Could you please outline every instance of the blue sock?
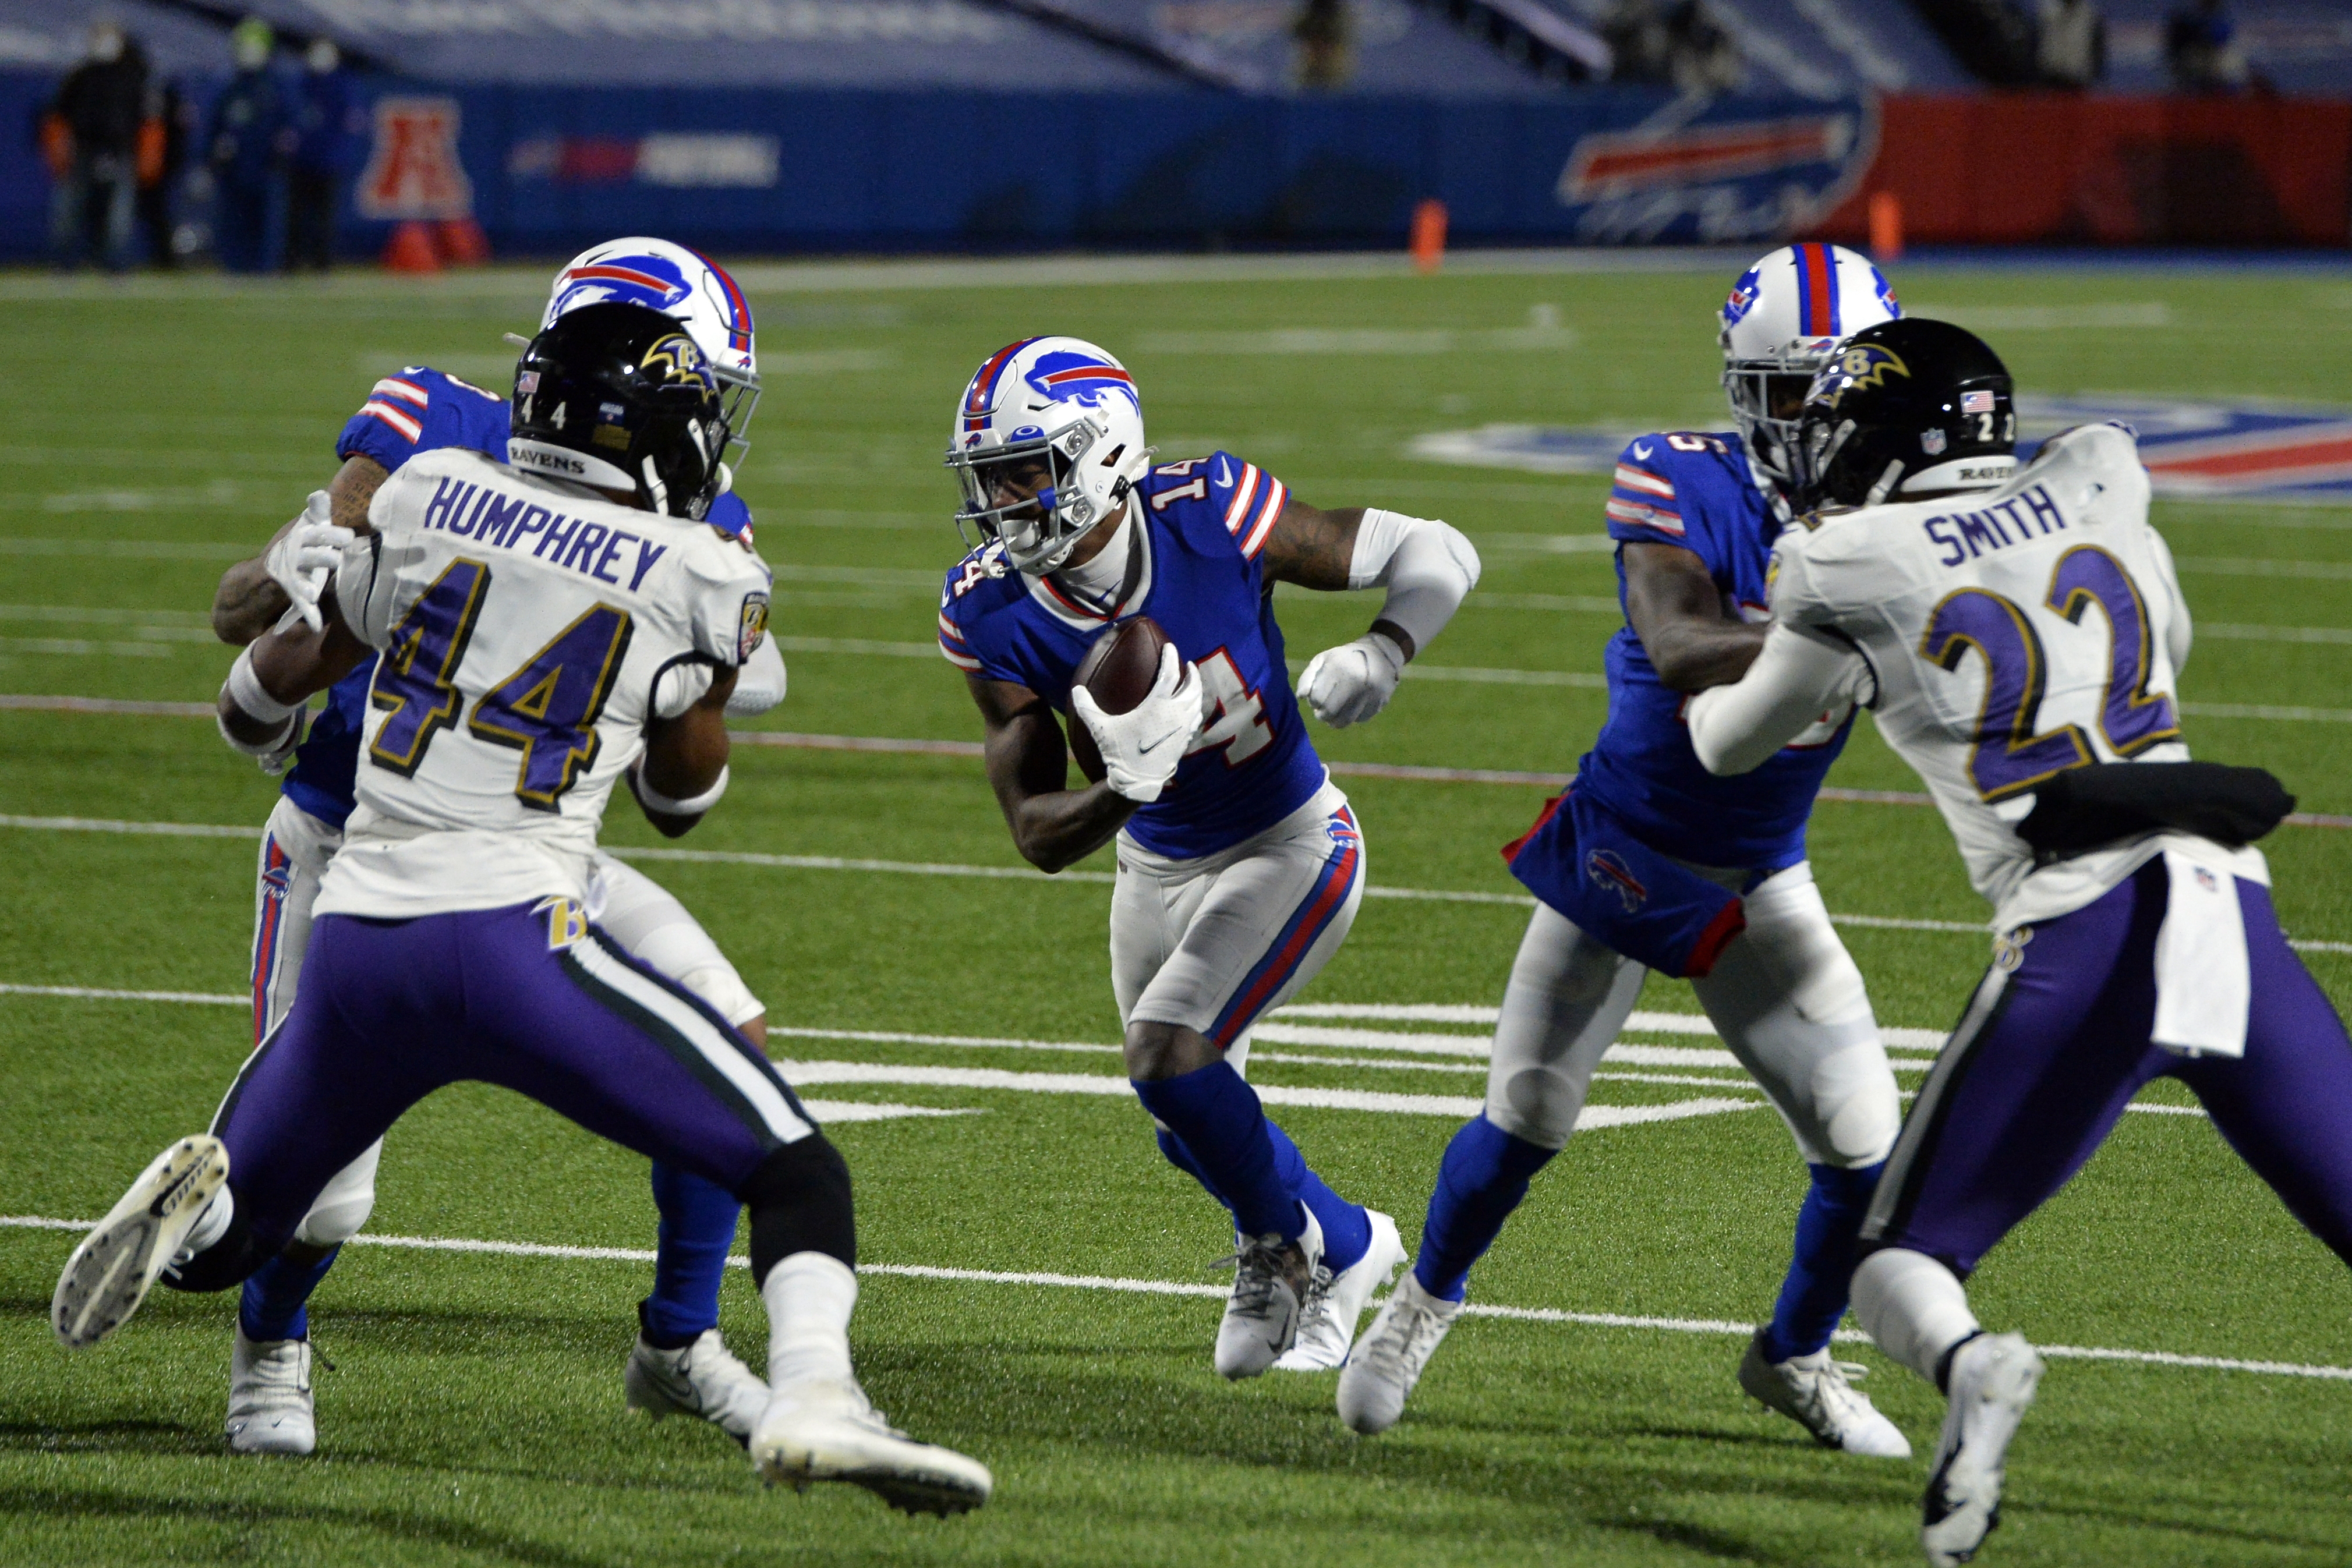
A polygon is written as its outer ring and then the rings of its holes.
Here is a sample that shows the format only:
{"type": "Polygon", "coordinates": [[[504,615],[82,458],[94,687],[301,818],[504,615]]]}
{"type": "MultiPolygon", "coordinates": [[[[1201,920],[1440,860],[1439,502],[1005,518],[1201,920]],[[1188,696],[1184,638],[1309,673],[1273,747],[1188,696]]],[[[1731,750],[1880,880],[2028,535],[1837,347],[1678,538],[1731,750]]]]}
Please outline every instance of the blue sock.
{"type": "Polygon", "coordinates": [[[328,1252],[315,1262],[307,1265],[292,1262],[283,1255],[271,1258],[244,1281],[240,1298],[239,1326],[247,1340],[257,1342],[308,1338],[307,1299],[329,1270],[340,1249],[328,1252]]]}
{"type": "Polygon", "coordinates": [[[1423,1288],[1443,1300],[1463,1301],[1469,1270],[1492,1244],[1508,1216],[1524,1198],[1530,1178],[1557,1153],[1507,1134],[1481,1115],[1465,1124],[1451,1141],[1442,1161],[1413,1271],[1423,1288]]]}
{"type": "Polygon", "coordinates": [[[681,1348],[718,1324],[719,1288],[737,1228],[740,1205],[733,1194],[699,1176],[660,1162],[652,1166],[652,1189],[660,1216],[655,1290],[639,1306],[640,1324],[647,1342],[664,1350],[681,1348]]]}
{"type": "Polygon", "coordinates": [[[1313,1214],[1324,1235],[1323,1262],[1336,1274],[1359,1262],[1369,1249],[1371,1229],[1364,1208],[1339,1197],[1308,1166],[1292,1139],[1269,1119],[1266,1124],[1275,1149],[1276,1166],[1286,1189],[1313,1214]]]}
{"type": "Polygon", "coordinates": [[[1174,1134],[1163,1127],[1154,1129],[1158,1144],[1164,1157],[1172,1165],[1192,1176],[1218,1202],[1230,1209],[1232,1205],[1216,1187],[1189,1151],[1174,1134]]]}
{"type": "Polygon", "coordinates": [[[1174,1135],[1192,1159],[1205,1187],[1234,1209],[1237,1228],[1247,1235],[1296,1239],[1305,1228],[1300,1207],[1282,1179],[1269,1128],[1257,1096],[1230,1064],[1221,1061],[1174,1078],[1131,1082],[1145,1109],[1174,1135]]]}
{"type": "Polygon", "coordinates": [[[1812,1183],[1797,1218],[1792,1261],[1761,1342],[1766,1360],[1776,1363],[1824,1349],[1847,1307],[1858,1235],[1884,1166],[1884,1162],[1859,1169],[1811,1165],[1812,1183]]]}

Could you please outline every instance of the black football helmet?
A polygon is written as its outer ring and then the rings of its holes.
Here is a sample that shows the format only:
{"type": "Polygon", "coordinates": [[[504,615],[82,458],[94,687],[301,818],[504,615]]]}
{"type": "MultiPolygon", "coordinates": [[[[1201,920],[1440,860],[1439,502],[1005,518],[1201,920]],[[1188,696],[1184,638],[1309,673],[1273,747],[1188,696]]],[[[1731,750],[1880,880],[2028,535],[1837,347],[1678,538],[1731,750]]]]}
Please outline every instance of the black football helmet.
{"type": "Polygon", "coordinates": [[[640,305],[611,303],[583,307],[562,317],[531,340],[517,367],[508,461],[520,469],[604,488],[632,491],[654,511],[700,520],[723,482],[720,459],[730,439],[719,379],[699,348],[675,320],[640,305]]]}
{"type": "Polygon", "coordinates": [[[1906,494],[1988,487],[2005,482],[2013,472],[2016,427],[2011,376],[1996,353],[1974,335],[1949,322],[1906,317],[1865,328],[1846,340],[1816,375],[1798,417],[1796,440],[1797,504],[1804,511],[1825,505],[1874,506],[1906,494]]]}

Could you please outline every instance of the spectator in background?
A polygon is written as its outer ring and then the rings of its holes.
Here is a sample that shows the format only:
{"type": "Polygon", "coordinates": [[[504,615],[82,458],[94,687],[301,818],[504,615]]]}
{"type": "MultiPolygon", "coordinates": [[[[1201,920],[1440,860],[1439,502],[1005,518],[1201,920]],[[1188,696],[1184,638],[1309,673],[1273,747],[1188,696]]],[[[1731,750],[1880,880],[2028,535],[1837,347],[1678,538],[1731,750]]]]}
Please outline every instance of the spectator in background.
{"type": "Polygon", "coordinates": [[[1672,39],[1657,0],[1621,0],[1601,24],[1601,32],[1612,53],[1611,80],[1622,82],[1664,85],[1673,80],[1672,39]]]}
{"type": "Polygon", "coordinates": [[[1297,47],[1296,73],[1300,89],[1310,91],[1331,90],[1344,86],[1353,74],[1352,25],[1346,0],[1305,0],[1291,30],[1297,47]]]}
{"type": "Polygon", "coordinates": [[[117,23],[102,20],[91,29],[89,58],[67,76],[43,123],[43,144],[57,183],[52,197],[51,235],[53,254],[60,267],[76,267],[86,254],[94,254],[110,270],[120,271],[128,265],[140,132],[145,99],[145,59],[117,23]]]}
{"type": "Polygon", "coordinates": [[[2037,38],[2037,71],[2042,86],[2077,90],[2088,89],[2104,78],[2106,62],[2105,20],[2092,0],[2042,0],[2037,38]]]}
{"type": "Polygon", "coordinates": [[[322,37],[311,42],[306,55],[307,70],[296,98],[292,113],[293,146],[288,167],[286,266],[289,271],[309,269],[322,273],[330,269],[334,225],[343,183],[355,170],[367,117],[352,73],[343,67],[336,44],[322,37]]]}
{"type": "Polygon", "coordinates": [[[269,68],[275,37],[267,22],[248,16],[232,33],[237,69],[215,103],[208,142],[208,163],[215,193],[215,246],[225,270],[245,274],[269,269],[273,210],[280,201],[286,141],[290,133],[281,90],[269,68]]]}
{"type": "Polygon", "coordinates": [[[187,159],[187,151],[196,110],[174,80],[150,78],[141,133],[136,204],[141,226],[146,231],[153,265],[167,271],[178,264],[173,202],[187,159]]]}
{"type": "Polygon", "coordinates": [[[2175,90],[2193,94],[2232,93],[2245,89],[2252,76],[2243,52],[2236,41],[2235,24],[2222,0],[2198,0],[2174,12],[2167,25],[2167,55],[2175,90]]]}
{"type": "Polygon", "coordinates": [[[1683,0],[1669,10],[1666,16],[1673,85],[1682,93],[1711,96],[1738,89],[1745,76],[1744,64],[1728,34],[1714,19],[1700,0],[1683,0]]]}

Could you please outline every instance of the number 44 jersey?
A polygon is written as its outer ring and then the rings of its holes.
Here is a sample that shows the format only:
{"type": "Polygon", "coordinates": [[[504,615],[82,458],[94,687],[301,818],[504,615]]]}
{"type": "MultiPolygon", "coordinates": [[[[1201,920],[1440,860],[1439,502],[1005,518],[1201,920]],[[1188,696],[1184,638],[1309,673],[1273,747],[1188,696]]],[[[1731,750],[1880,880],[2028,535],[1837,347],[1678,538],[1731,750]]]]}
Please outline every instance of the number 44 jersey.
{"type": "Polygon", "coordinates": [[[1026,686],[1067,716],[1072,675],[1092,644],[1109,625],[1148,613],[1199,671],[1208,720],[1161,799],[1135,811],[1125,831],[1143,850],[1181,861],[1218,852],[1280,821],[1313,796],[1327,779],[1298,713],[1260,555],[1287,497],[1283,483],[1250,464],[1221,452],[1154,468],[1136,487],[1128,504],[1136,534],[1130,582],[1116,604],[1090,607],[1066,595],[1051,579],[1028,577],[1007,567],[994,544],[974,551],[947,574],[938,632],[943,655],[967,674],[1026,686]]]}
{"type": "MultiPolygon", "coordinates": [[[[1878,687],[1874,715],[1882,736],[1922,777],[1957,839],[1976,889],[1995,904],[2000,929],[2053,917],[2095,899],[2157,850],[2152,837],[2035,869],[2033,852],[2014,830],[2032,808],[2034,787],[2065,769],[2098,762],[2187,760],[2174,689],[2190,643],[2190,622],[2167,545],[2147,521],[2148,482],[2127,428],[2100,423],[2066,432],[2000,488],[1818,517],[1783,535],[1775,550],[1771,600],[1776,620],[1849,639],[1868,661],[1878,687]]],[[[2242,873],[2267,882],[2255,851],[2242,873]]]]}
{"type": "Polygon", "coordinates": [[[712,669],[740,666],[764,637],[772,574],[752,550],[705,524],[624,507],[583,487],[526,475],[474,452],[452,448],[415,456],[381,486],[369,509],[373,534],[351,546],[336,583],[341,614],[357,635],[382,653],[369,694],[353,814],[320,891],[317,912],[400,917],[582,895],[602,813],[615,781],[643,750],[643,727],[656,712],[673,716],[708,687],[712,669]]]}

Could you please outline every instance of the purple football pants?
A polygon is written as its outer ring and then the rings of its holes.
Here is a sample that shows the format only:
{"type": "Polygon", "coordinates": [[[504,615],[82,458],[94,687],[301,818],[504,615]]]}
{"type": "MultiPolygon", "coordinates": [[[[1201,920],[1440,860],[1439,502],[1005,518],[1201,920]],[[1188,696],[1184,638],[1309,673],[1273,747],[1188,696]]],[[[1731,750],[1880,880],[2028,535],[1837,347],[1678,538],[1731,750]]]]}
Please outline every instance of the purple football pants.
{"type": "Polygon", "coordinates": [[[331,915],[316,921],[295,1006],[249,1061],[216,1115],[214,1131],[226,1145],[237,1215],[266,1256],[285,1244],[326,1182],[433,1091],[462,1080],[494,1083],[528,1096],[593,1133],[738,1193],[769,1155],[817,1129],[766,1057],[690,991],[634,960],[564,900],[541,904],[388,921],[331,915]]]}
{"type": "Polygon", "coordinates": [[[1897,1246],[1938,1259],[1964,1280],[1993,1245],[2065,1184],[2105,1140],[2140,1088],[2161,1075],[2179,1079],[2198,1097],[2226,1140],[2307,1228],[2340,1257],[2352,1263],[2352,1040],[2326,996],[2286,942],[2265,886],[2238,880],[2252,982],[2249,1028],[2243,1058],[2185,1058],[2151,1044],[2156,999],[2152,953],[2167,906],[2168,875],[2159,858],[2087,906],[2032,927],[2015,970],[1990,969],[1911,1110],[1861,1233],[1863,1252],[1897,1246]]]}

